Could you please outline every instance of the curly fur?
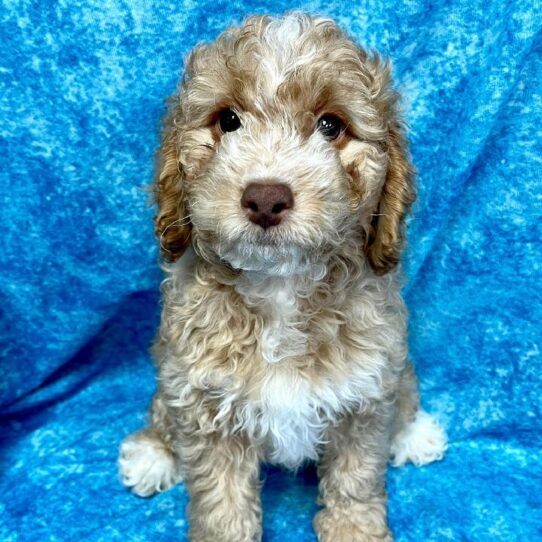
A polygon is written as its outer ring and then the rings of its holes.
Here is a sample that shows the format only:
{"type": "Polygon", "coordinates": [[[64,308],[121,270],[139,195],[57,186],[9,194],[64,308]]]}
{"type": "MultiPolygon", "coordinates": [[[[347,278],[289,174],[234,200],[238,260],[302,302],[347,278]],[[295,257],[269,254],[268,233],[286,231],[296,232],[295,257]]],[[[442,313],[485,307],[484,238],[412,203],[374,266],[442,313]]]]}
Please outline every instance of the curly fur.
{"type": "Polygon", "coordinates": [[[153,402],[151,428],[124,441],[120,466],[126,484],[141,496],[166,488],[182,477],[190,494],[191,541],[253,541],[261,538],[261,513],[259,497],[259,465],[263,460],[294,468],[311,459],[318,460],[322,509],[314,523],[320,541],[332,542],[392,540],[387,524],[384,472],[391,453],[397,465],[409,460],[419,464],[441,458],[446,445],[442,429],[420,409],[416,380],[407,356],[406,317],[396,265],[402,248],[404,217],[414,198],[413,172],[396,106],[397,96],[391,89],[389,64],[357,47],[331,20],[295,13],[280,18],[254,17],[220,35],[214,43],[197,46],[187,61],[185,77],[166,120],[154,189],[158,208],[155,225],[164,257],[169,261],[162,290],[164,305],[160,330],[154,350],[159,372],[159,388],[153,402]],[[281,224],[265,231],[249,222],[239,199],[248,183],[272,178],[290,186],[296,204],[281,224]],[[329,142],[314,127],[323,113],[337,115],[347,127],[337,141],[329,142]],[[243,126],[235,132],[221,134],[216,121],[223,108],[235,109],[243,126]]]}

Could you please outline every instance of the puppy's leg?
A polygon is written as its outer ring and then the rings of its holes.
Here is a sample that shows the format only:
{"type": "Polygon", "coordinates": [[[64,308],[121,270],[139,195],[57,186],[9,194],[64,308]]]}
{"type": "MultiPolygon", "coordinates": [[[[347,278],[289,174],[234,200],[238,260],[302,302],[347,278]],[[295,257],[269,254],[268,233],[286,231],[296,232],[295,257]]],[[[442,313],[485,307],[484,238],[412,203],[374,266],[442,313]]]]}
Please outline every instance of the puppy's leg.
{"type": "Polygon", "coordinates": [[[126,438],[121,445],[119,459],[119,469],[123,484],[128,487],[138,496],[147,497],[157,492],[165,491],[182,479],[178,457],[173,448],[171,441],[173,433],[166,406],[157,392],[154,398],[151,410],[151,427],[133,434],[126,438]]]}
{"type": "Polygon", "coordinates": [[[444,431],[435,418],[420,408],[416,377],[412,366],[409,362],[402,376],[398,396],[396,417],[390,451],[391,457],[391,465],[400,467],[409,461],[418,466],[424,465],[442,459],[447,447],[447,439],[444,431]]]}
{"type": "Polygon", "coordinates": [[[190,496],[189,511],[190,528],[189,537],[192,542],[255,542],[261,540],[261,512],[259,492],[259,460],[256,450],[241,438],[221,438],[214,434],[201,435],[198,431],[184,434],[182,438],[181,455],[186,474],[185,483],[190,496]]]}
{"type": "Polygon", "coordinates": [[[375,412],[365,415],[353,415],[346,418],[336,427],[332,428],[327,436],[328,440],[319,469],[321,502],[326,507],[317,514],[314,523],[319,542],[392,542],[392,536],[387,525],[387,500],[384,488],[384,481],[389,448],[389,430],[393,407],[383,404],[376,407],[375,412]]]}

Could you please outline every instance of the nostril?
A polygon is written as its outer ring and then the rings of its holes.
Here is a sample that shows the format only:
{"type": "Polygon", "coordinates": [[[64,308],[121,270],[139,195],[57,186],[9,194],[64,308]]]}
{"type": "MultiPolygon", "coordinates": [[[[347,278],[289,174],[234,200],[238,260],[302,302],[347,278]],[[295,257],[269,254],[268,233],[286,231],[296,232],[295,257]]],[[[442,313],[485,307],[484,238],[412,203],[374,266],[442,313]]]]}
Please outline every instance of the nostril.
{"type": "Polygon", "coordinates": [[[250,201],[246,203],[246,207],[252,211],[254,212],[258,212],[258,206],[255,201],[250,201]]]}
{"type": "Polygon", "coordinates": [[[277,203],[272,207],[271,212],[274,214],[278,214],[285,210],[287,208],[287,204],[283,202],[278,202],[280,203],[277,203]]]}

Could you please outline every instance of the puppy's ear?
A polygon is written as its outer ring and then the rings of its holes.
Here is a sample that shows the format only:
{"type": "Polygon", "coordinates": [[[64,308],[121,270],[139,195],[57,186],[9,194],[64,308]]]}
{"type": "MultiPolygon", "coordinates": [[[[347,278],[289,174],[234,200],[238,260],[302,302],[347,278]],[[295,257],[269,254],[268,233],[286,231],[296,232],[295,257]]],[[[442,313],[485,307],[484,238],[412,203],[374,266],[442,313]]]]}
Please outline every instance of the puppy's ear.
{"type": "Polygon", "coordinates": [[[183,174],[178,157],[177,144],[177,129],[173,120],[173,113],[169,113],[165,121],[161,144],[157,157],[157,168],[153,186],[154,198],[158,208],[154,221],[155,227],[155,233],[159,241],[162,255],[166,260],[175,261],[183,254],[190,242],[191,225],[185,204],[185,196],[183,186],[183,174]]]}
{"type": "Polygon", "coordinates": [[[366,250],[369,261],[374,271],[378,274],[384,274],[392,269],[398,263],[404,239],[404,219],[411,205],[415,201],[414,171],[410,161],[404,134],[398,122],[391,120],[387,140],[388,156],[389,162],[385,182],[371,227],[366,250]]]}

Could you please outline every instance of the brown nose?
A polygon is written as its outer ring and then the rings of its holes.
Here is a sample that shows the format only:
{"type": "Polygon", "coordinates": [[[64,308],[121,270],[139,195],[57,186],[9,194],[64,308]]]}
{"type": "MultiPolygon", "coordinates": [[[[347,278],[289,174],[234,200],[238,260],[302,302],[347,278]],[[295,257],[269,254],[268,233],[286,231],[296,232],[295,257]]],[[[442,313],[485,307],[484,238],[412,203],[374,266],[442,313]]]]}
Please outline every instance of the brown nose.
{"type": "Polygon", "coordinates": [[[241,200],[241,206],[247,210],[248,218],[254,223],[265,229],[279,224],[285,215],[293,206],[294,202],[293,195],[290,189],[287,185],[276,182],[260,182],[248,184],[243,193],[241,200]]]}

